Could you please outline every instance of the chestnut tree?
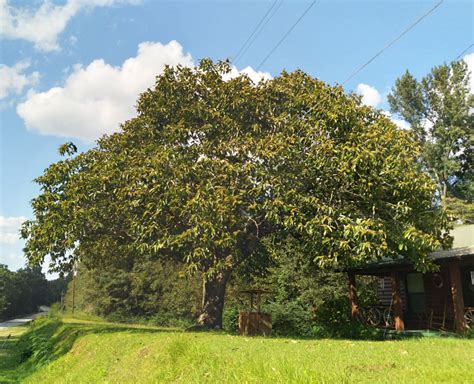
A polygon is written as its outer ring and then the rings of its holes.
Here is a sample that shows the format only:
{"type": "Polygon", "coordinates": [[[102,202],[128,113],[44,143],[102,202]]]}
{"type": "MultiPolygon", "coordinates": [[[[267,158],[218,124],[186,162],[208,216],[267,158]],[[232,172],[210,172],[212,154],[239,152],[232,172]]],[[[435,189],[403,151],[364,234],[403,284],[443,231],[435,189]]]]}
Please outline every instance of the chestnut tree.
{"type": "Polygon", "coordinates": [[[384,114],[361,104],[357,96],[345,94],[341,87],[331,87],[301,71],[283,73],[276,78],[255,84],[245,75],[229,79],[229,63],[204,60],[195,68],[169,67],[156,79],[155,86],[142,94],[137,102],[137,116],[123,123],[120,132],[100,138],[94,148],[78,154],[72,142],[59,148],[65,159],[53,164],[37,179],[42,191],[32,202],[34,219],[23,224],[22,235],[27,240],[25,250],[29,263],[42,263],[49,254],[52,270],[70,270],[76,260],[94,267],[104,264],[125,265],[149,259],[169,258],[181,261],[187,273],[198,273],[203,275],[203,303],[198,325],[208,328],[221,328],[226,284],[232,274],[241,269],[264,268],[269,261],[269,248],[289,237],[298,241],[307,256],[323,267],[342,266],[378,260],[385,256],[402,254],[412,259],[420,270],[429,268],[428,253],[446,243],[444,214],[433,204],[435,185],[417,162],[420,149],[408,131],[399,130],[384,114]]]}

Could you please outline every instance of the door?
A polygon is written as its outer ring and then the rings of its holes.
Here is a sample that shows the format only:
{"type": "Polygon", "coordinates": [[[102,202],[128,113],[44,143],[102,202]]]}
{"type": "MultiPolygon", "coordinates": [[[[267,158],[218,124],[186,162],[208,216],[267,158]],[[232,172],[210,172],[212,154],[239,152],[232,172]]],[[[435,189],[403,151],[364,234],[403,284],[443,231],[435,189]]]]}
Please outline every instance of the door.
{"type": "Polygon", "coordinates": [[[423,274],[419,273],[407,273],[407,287],[408,303],[410,312],[417,314],[424,313],[426,308],[426,298],[424,285],[423,274]]]}
{"type": "Polygon", "coordinates": [[[466,307],[474,307],[474,266],[467,266],[461,268],[461,276],[463,293],[464,305],[466,307]]]}

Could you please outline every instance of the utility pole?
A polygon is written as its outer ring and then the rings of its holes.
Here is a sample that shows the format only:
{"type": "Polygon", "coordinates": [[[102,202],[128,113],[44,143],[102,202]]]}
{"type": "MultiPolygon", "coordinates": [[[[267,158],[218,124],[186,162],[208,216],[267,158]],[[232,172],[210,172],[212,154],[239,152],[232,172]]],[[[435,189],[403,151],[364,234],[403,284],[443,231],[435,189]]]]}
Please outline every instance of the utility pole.
{"type": "Polygon", "coordinates": [[[75,308],[75,299],[76,281],[76,269],[74,265],[73,270],[73,279],[72,284],[73,282],[72,291],[72,314],[74,314],[75,308]]]}
{"type": "Polygon", "coordinates": [[[60,309],[61,313],[65,312],[64,311],[64,291],[62,291],[61,294],[60,309]]]}

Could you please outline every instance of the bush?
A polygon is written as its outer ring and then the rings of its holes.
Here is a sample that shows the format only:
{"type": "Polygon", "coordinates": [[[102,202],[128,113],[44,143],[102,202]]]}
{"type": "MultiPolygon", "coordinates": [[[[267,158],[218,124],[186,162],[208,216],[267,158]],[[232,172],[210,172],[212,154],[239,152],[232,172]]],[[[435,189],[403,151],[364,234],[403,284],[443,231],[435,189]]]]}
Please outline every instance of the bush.
{"type": "Polygon", "coordinates": [[[227,307],[224,309],[223,316],[223,329],[228,332],[231,333],[238,333],[238,322],[239,312],[237,308],[237,307],[227,307]]]}
{"type": "Polygon", "coordinates": [[[47,363],[52,360],[53,357],[54,347],[52,339],[54,332],[61,324],[61,322],[57,320],[52,320],[45,317],[39,317],[32,323],[28,332],[20,337],[17,350],[18,356],[18,361],[21,363],[28,360],[36,365],[42,365],[47,363]]]}
{"type": "Polygon", "coordinates": [[[378,330],[367,326],[358,322],[354,322],[351,316],[347,297],[340,296],[325,301],[315,312],[315,320],[317,331],[315,336],[324,337],[349,338],[356,339],[378,339],[382,336],[378,330]]]}
{"type": "Polygon", "coordinates": [[[275,302],[264,305],[264,312],[271,314],[272,318],[272,333],[276,336],[288,336],[311,337],[315,336],[313,327],[314,325],[310,311],[306,308],[298,303],[293,301],[294,302],[279,303],[275,302]]]}
{"type": "Polygon", "coordinates": [[[470,339],[474,339],[474,329],[470,329],[466,331],[463,335],[463,337],[470,339]]]}

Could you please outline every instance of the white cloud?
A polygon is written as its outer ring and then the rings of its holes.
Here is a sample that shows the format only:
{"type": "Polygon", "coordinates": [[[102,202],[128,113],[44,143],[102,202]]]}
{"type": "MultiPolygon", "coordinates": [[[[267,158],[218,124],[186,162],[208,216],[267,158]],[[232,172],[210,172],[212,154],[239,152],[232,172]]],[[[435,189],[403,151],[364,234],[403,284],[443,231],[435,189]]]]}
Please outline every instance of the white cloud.
{"type": "Polygon", "coordinates": [[[361,96],[362,96],[362,103],[369,106],[375,107],[382,102],[382,98],[379,92],[373,87],[369,85],[363,83],[359,83],[356,89],[356,93],[361,96]]]}
{"type": "MultiPolygon", "coordinates": [[[[121,123],[135,116],[135,104],[139,94],[154,84],[156,76],[160,74],[166,65],[174,66],[178,64],[186,66],[194,66],[193,60],[190,54],[185,54],[181,45],[176,40],[166,44],[151,42],[139,43],[137,55],[124,61],[121,66],[115,67],[101,59],[95,60],[85,67],[77,64],[68,76],[63,86],[52,88],[44,92],[29,91],[25,101],[17,106],[17,112],[29,129],[47,135],[78,138],[87,142],[91,142],[104,134],[108,134],[118,131],[121,123]]],[[[236,68],[232,68],[229,78],[234,77],[241,73],[245,73],[254,81],[270,77],[269,73],[255,71],[250,66],[239,72],[236,68]]]]}
{"type": "Polygon", "coordinates": [[[21,60],[11,67],[0,63],[0,100],[7,98],[12,94],[21,94],[21,93],[25,87],[35,85],[40,77],[37,71],[30,74],[25,74],[24,72],[30,65],[29,60],[21,60]]]}
{"type": "Polygon", "coordinates": [[[402,119],[398,119],[396,118],[388,111],[383,110],[382,113],[383,114],[386,116],[395,124],[400,128],[406,130],[410,129],[411,128],[409,123],[402,119]]]}
{"type": "Polygon", "coordinates": [[[466,55],[463,59],[466,63],[470,72],[470,93],[473,94],[474,94],[474,53],[469,53],[471,54],[466,55]]]}
{"type": "Polygon", "coordinates": [[[390,117],[393,123],[394,123],[400,128],[406,130],[410,129],[411,127],[409,123],[402,119],[398,119],[393,117],[390,117]]]}
{"type": "Polygon", "coordinates": [[[5,38],[14,39],[23,39],[34,43],[35,47],[40,50],[49,52],[59,49],[57,39],[68,23],[81,9],[89,8],[110,6],[119,2],[127,2],[124,0],[67,0],[63,5],[56,5],[48,0],[43,0],[40,6],[35,8],[26,6],[20,7],[15,7],[9,4],[7,0],[0,0],[0,36],[5,38]]]}
{"type": "Polygon", "coordinates": [[[164,69],[165,65],[173,65],[181,64],[187,66],[193,66],[192,56],[184,53],[181,45],[174,40],[165,45],[159,43],[145,42],[139,44],[137,56],[125,60],[121,66],[115,67],[105,62],[101,59],[95,60],[85,67],[77,64],[62,87],[54,87],[45,92],[30,92],[25,102],[18,105],[17,112],[24,120],[28,128],[46,135],[54,135],[64,137],[75,137],[89,142],[94,140],[106,133],[111,134],[119,129],[119,124],[134,116],[135,110],[134,105],[139,94],[154,84],[155,78],[164,69]]]}
{"type": "Polygon", "coordinates": [[[231,71],[227,74],[223,76],[223,80],[228,80],[236,77],[240,75],[241,74],[245,74],[255,83],[257,83],[262,80],[268,80],[272,78],[273,77],[269,74],[271,73],[265,72],[255,71],[252,67],[248,66],[245,68],[239,71],[235,66],[232,66],[231,71]]]}
{"type": "MultiPolygon", "coordinates": [[[[362,103],[369,106],[375,107],[382,102],[382,97],[380,93],[373,87],[363,83],[359,83],[356,89],[356,93],[362,97],[362,103]]],[[[395,124],[400,128],[405,130],[410,129],[410,124],[404,120],[396,118],[388,111],[381,111],[386,116],[395,124]]]]}
{"type": "Polygon", "coordinates": [[[27,218],[22,216],[16,217],[10,217],[0,216],[0,244],[7,244],[11,245],[16,243],[20,241],[20,236],[19,232],[21,225],[27,218]]]}

